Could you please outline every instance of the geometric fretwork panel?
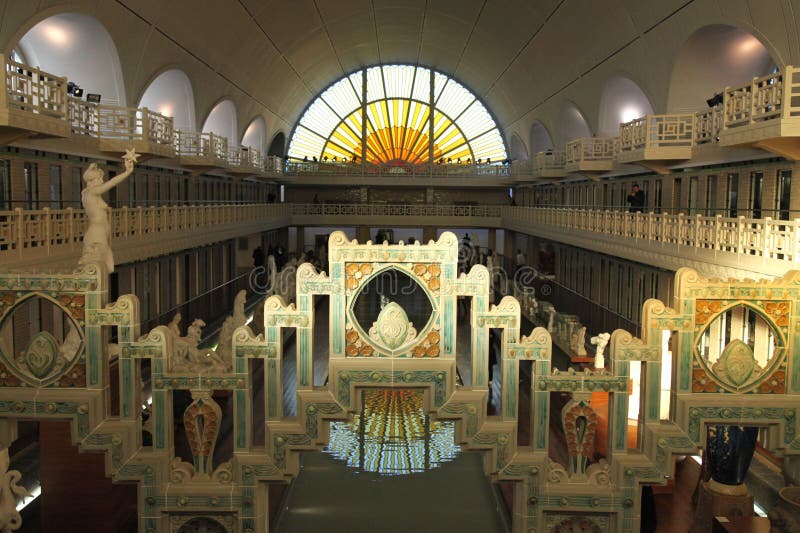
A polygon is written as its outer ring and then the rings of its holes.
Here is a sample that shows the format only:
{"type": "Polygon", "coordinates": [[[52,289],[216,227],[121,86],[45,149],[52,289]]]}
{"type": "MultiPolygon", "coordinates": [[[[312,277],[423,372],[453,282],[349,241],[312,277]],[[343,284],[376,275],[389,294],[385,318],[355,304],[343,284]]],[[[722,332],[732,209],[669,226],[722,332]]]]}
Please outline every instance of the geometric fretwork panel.
{"type": "MultiPolygon", "coordinates": [[[[552,370],[550,333],[542,326],[523,336],[519,302],[508,295],[492,305],[489,273],[483,265],[458,274],[458,239],[450,232],[427,244],[361,244],[336,231],[328,240],[329,273],[318,272],[309,263],[298,267],[293,303],[272,295],[263,305],[263,334],[256,335],[246,323],[241,297],[224,324],[216,349],[198,348],[200,320],[184,328],[179,319],[141,334],[138,299],[128,294],[109,304],[105,266],[93,264],[63,274],[0,273],[0,442],[7,448],[16,419],[68,419],[81,450],[105,451],[107,471],[115,481],[137,481],[140,531],[267,531],[268,482],[282,482],[297,474],[299,452],[327,445],[330,421],[351,422],[369,388],[413,391],[424,414],[455,427],[454,446],[485,453],[485,469],[493,480],[514,481],[514,531],[638,531],[641,484],[661,484],[674,473],[673,455],[693,453],[705,444],[705,424],[737,422],[769,429],[774,454],[800,454],[800,347],[797,343],[800,274],[793,272],[773,281],[707,280],[688,268],[677,272],[673,308],[653,299],[644,303],[641,337],[622,330],[612,332],[606,369],[552,370]],[[314,297],[329,298],[328,372],[325,386],[313,385],[314,297]],[[296,416],[283,416],[282,338],[292,328],[296,336],[296,416]],[[490,328],[501,329],[501,402],[497,416],[486,416],[490,328]],[[519,361],[532,360],[528,446],[518,446],[519,361]],[[661,410],[662,332],[673,332],[669,415],[661,410]],[[471,381],[460,386],[456,370],[458,327],[470,327],[471,381]],[[628,418],[630,362],[642,362],[639,414],[634,431],[628,418]],[[215,462],[215,445],[223,427],[230,427],[233,453],[215,462]],[[562,427],[566,449],[551,457],[549,437],[552,424],[562,427]],[[253,405],[254,368],[263,368],[263,405],[253,405]],[[21,332],[18,311],[37,318],[35,328],[21,332]],[[458,320],[458,297],[470,301],[469,320],[458,320]],[[176,430],[190,450],[176,457],[176,430]],[[557,420],[550,421],[555,396],[563,401],[557,420]],[[111,382],[119,384],[118,404],[111,407],[111,382]],[[150,390],[142,390],[143,368],[149,373],[150,390]],[[600,415],[597,395],[604,397],[605,423],[600,415]],[[256,444],[255,427],[263,428],[263,444],[256,444]],[[599,443],[603,423],[607,441],[599,443]],[[108,343],[114,327],[117,343],[108,343]]],[[[20,495],[11,475],[5,493],[20,495]]]]}

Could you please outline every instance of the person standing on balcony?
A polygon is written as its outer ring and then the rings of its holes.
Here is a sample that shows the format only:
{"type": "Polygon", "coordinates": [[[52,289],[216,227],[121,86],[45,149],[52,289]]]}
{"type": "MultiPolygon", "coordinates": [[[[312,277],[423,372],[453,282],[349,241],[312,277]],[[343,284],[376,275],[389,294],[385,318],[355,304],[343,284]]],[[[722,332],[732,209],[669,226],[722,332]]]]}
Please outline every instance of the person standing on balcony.
{"type": "Polygon", "coordinates": [[[637,183],[633,183],[632,189],[627,198],[627,201],[630,206],[629,211],[635,213],[644,211],[645,200],[644,191],[642,191],[637,183]]]}
{"type": "Polygon", "coordinates": [[[109,273],[114,272],[114,261],[110,242],[111,238],[111,227],[108,216],[109,208],[102,195],[119,184],[131,175],[134,169],[134,164],[139,156],[133,149],[129,149],[123,157],[125,171],[104,182],[105,172],[94,163],[90,164],[83,175],[83,179],[86,184],[81,193],[81,200],[88,223],[83,239],[83,249],[78,265],[97,263],[104,265],[109,273]]]}

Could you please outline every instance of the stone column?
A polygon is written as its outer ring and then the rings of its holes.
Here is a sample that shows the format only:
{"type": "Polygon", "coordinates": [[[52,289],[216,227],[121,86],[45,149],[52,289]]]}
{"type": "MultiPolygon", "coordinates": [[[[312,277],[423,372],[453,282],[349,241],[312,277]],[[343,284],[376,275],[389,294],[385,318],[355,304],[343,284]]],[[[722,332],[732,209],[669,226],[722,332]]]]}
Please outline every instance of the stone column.
{"type": "Polygon", "coordinates": [[[304,226],[296,226],[296,251],[300,257],[305,251],[305,245],[304,226]]]}

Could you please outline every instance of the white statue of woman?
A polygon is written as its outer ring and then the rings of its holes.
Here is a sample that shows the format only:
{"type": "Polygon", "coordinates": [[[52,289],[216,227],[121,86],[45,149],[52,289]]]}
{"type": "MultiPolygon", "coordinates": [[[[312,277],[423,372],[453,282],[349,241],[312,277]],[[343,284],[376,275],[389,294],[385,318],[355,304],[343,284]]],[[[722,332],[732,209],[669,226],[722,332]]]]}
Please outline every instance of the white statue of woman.
{"type": "Polygon", "coordinates": [[[83,249],[79,264],[98,263],[105,265],[109,273],[114,272],[114,261],[110,242],[111,228],[108,216],[109,207],[101,196],[123,181],[133,172],[135,162],[138,156],[133,149],[129,149],[123,157],[125,168],[124,172],[104,182],[105,172],[94,163],[90,165],[83,175],[85,186],[81,193],[82,204],[88,220],[88,226],[83,239],[83,249]]]}

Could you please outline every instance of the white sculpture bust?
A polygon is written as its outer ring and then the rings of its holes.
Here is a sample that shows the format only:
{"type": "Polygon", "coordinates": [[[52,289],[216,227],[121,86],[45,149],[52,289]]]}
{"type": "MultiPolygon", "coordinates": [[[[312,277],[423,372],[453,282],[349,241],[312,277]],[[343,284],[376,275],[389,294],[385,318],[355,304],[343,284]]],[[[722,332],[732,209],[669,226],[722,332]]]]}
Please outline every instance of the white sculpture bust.
{"type": "Polygon", "coordinates": [[[604,332],[591,338],[590,343],[593,345],[597,346],[595,354],[595,368],[605,368],[604,355],[604,351],[610,339],[610,333],[604,332]]]}
{"type": "Polygon", "coordinates": [[[133,171],[136,160],[138,156],[133,149],[128,149],[123,157],[126,171],[109,180],[104,180],[105,172],[94,163],[90,165],[83,175],[85,186],[81,193],[81,201],[88,220],[88,225],[83,240],[83,250],[78,264],[99,263],[104,265],[109,273],[114,272],[114,261],[110,243],[111,233],[111,228],[108,217],[109,207],[104,200],[102,195],[116,186],[127,178],[133,171]]]}

